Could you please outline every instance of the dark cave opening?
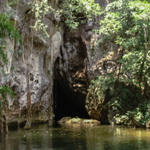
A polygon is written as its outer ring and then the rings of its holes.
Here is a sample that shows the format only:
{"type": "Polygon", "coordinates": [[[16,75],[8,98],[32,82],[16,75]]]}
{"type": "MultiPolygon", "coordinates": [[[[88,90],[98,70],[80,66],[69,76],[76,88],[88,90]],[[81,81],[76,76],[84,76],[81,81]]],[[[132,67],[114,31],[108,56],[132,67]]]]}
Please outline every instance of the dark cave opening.
{"type": "Polygon", "coordinates": [[[53,90],[54,88],[53,95],[54,93],[54,98],[53,109],[55,116],[54,120],[57,122],[59,120],[64,117],[77,117],[81,118],[90,119],[90,117],[85,109],[85,101],[86,95],[83,94],[77,91],[78,92],[75,92],[70,88],[69,83],[68,83],[66,78],[61,76],[60,73],[59,68],[58,70],[57,65],[59,61],[59,59],[58,58],[55,64],[54,85],[53,90]]]}

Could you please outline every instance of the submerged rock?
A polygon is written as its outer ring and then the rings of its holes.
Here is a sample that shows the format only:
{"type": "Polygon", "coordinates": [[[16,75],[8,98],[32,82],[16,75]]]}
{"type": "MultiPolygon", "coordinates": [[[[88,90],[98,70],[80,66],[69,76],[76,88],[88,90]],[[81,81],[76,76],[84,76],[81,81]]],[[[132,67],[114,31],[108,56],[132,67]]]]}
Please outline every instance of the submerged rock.
{"type": "Polygon", "coordinates": [[[100,123],[100,121],[93,119],[84,119],[80,118],[76,117],[78,118],[65,117],[63,118],[59,121],[57,122],[61,124],[61,123],[70,124],[90,124],[99,125],[100,123]]]}

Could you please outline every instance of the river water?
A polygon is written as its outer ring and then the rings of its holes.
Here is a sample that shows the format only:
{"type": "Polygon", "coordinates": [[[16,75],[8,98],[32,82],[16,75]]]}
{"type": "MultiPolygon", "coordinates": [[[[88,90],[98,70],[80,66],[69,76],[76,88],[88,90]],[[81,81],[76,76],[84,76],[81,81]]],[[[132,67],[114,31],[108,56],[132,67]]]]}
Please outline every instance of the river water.
{"type": "Polygon", "coordinates": [[[150,150],[150,131],[145,129],[141,129],[127,128],[120,126],[99,125],[95,126],[89,125],[81,125],[75,124],[77,125],[66,125],[48,128],[47,125],[40,125],[32,126],[32,130],[24,130],[20,129],[19,131],[15,130],[10,130],[8,135],[2,136],[0,138],[0,150],[150,150]]]}

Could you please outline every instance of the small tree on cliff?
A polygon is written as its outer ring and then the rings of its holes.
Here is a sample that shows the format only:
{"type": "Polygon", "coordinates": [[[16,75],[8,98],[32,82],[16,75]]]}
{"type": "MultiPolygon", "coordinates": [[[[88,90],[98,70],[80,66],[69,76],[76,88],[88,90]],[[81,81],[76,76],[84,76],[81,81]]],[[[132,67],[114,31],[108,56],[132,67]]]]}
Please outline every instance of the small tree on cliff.
{"type": "MultiPolygon", "coordinates": [[[[0,13],[0,63],[1,75],[4,76],[5,76],[4,66],[7,66],[9,59],[8,61],[7,54],[7,41],[4,39],[9,38],[11,41],[13,38],[17,41],[20,41],[21,43],[21,37],[19,33],[14,27],[14,23],[10,21],[10,20],[9,16],[5,13],[0,13]]],[[[12,97],[13,97],[13,93],[12,91],[7,85],[3,84],[3,86],[1,83],[0,88],[0,116],[1,120],[0,124],[1,132],[3,132],[3,118],[2,114],[3,108],[7,105],[8,107],[7,94],[8,94],[12,97]]]]}

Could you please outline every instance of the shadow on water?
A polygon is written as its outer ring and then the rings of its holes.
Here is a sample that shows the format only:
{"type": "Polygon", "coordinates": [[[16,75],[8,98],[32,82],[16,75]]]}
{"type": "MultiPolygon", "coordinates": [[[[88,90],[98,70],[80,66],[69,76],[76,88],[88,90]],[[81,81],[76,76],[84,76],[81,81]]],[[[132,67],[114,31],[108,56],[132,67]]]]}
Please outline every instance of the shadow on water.
{"type": "Polygon", "coordinates": [[[0,133],[0,149],[5,149],[5,144],[6,146],[5,142],[6,144],[5,140],[5,137],[2,133],[2,136],[0,133]]]}

